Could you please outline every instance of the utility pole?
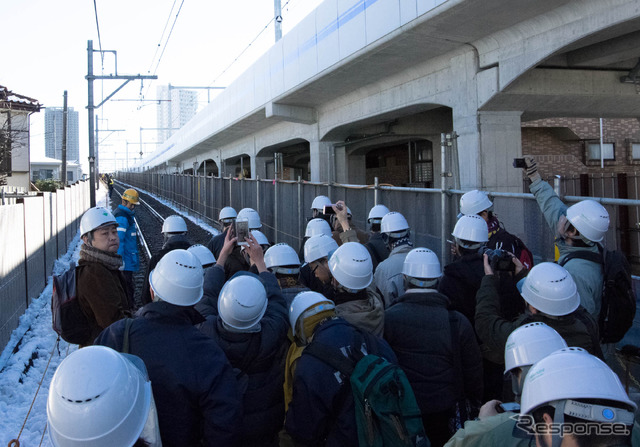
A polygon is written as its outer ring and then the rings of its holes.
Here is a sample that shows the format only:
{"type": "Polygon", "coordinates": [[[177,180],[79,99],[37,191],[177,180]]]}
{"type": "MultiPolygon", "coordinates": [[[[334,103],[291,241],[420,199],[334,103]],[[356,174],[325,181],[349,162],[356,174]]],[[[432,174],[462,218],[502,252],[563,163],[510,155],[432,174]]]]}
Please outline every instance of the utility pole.
{"type": "Polygon", "coordinates": [[[275,41],[277,42],[281,39],[282,35],[282,27],[281,4],[281,0],[274,0],[274,14],[275,22],[274,20],[275,26],[275,41]]]}
{"type": "Polygon", "coordinates": [[[90,179],[90,206],[94,208],[96,204],[95,195],[95,188],[97,183],[96,160],[96,152],[94,132],[94,110],[100,107],[132,80],[157,79],[157,76],[151,75],[118,75],[117,70],[117,52],[113,50],[93,50],[93,41],[89,39],[87,48],[88,62],[88,73],[86,77],[88,84],[88,106],[87,104],[88,113],[89,151],[90,179]],[[93,52],[111,53],[115,54],[115,73],[111,75],[93,75],[93,52]],[[93,82],[100,79],[113,80],[125,80],[122,84],[109,95],[98,105],[94,107],[93,88],[93,82]]]}
{"type": "Polygon", "coordinates": [[[62,163],[61,182],[64,187],[67,183],[67,119],[68,115],[67,102],[67,92],[65,89],[63,96],[63,107],[62,140],[62,163]]]}

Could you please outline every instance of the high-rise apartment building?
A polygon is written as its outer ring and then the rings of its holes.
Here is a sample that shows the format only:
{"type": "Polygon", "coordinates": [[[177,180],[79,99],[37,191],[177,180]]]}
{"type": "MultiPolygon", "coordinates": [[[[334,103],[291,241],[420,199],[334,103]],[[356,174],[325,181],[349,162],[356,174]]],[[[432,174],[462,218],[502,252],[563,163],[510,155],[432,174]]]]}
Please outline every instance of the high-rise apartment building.
{"type": "Polygon", "coordinates": [[[159,86],[157,89],[157,99],[160,100],[157,107],[157,126],[160,130],[157,131],[157,139],[161,143],[168,139],[175,131],[187,123],[197,113],[198,105],[198,93],[192,90],[180,89],[173,88],[170,86],[159,86]]]}
{"type": "MultiPolygon", "coordinates": [[[[63,108],[45,108],[45,156],[60,160],[62,159],[63,121],[63,108]]],[[[67,140],[66,144],[67,152],[67,162],[79,163],[79,125],[78,112],[71,107],[67,111],[67,140]]]]}

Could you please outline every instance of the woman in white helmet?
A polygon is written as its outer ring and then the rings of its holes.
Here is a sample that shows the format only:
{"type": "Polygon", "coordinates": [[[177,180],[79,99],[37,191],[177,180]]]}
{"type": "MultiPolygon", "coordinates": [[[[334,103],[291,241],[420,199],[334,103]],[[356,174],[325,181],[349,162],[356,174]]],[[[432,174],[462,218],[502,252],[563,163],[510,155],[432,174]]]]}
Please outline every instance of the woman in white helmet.
{"type": "Polygon", "coordinates": [[[77,299],[87,319],[91,329],[81,346],[91,345],[98,334],[106,327],[118,320],[131,315],[131,311],[127,291],[127,283],[121,271],[122,263],[122,257],[118,255],[119,239],[117,232],[118,223],[112,213],[102,207],[94,207],[85,212],[80,223],[80,231],[83,243],[80,250],[78,266],[76,267],[77,287],[77,299]]]}
{"type": "Polygon", "coordinates": [[[120,446],[124,447],[161,446],[160,435],[158,428],[157,413],[146,368],[142,360],[134,355],[122,354],[105,346],[92,346],[73,352],[60,363],[51,381],[47,402],[47,426],[50,440],[54,447],[105,447],[120,446]]]}
{"type": "Polygon", "coordinates": [[[179,249],[187,250],[192,245],[186,236],[188,230],[186,222],[183,217],[176,215],[170,215],[165,219],[161,230],[164,238],[164,243],[162,249],[157,253],[153,254],[148,263],[141,295],[142,306],[152,302],[152,298],[150,293],[149,280],[150,274],[162,257],[172,250],[179,249]]]}
{"type": "MultiPolygon", "coordinates": [[[[243,413],[240,445],[249,447],[256,446],[278,446],[278,435],[284,421],[284,399],[283,395],[284,371],[282,367],[289,344],[287,337],[288,322],[286,304],[276,276],[268,270],[283,271],[296,268],[297,257],[292,247],[276,244],[267,251],[267,256],[263,257],[262,246],[251,236],[245,249],[250,255],[260,276],[241,271],[224,283],[224,268],[218,264],[212,268],[211,278],[217,278],[216,288],[221,288],[220,294],[210,301],[217,305],[215,312],[207,316],[207,320],[198,326],[203,333],[213,338],[222,349],[232,365],[239,373],[237,377],[243,394],[243,413]]],[[[224,257],[236,241],[228,238],[219,256],[224,257]]]]}
{"type": "MultiPolygon", "coordinates": [[[[498,400],[491,400],[482,406],[479,413],[478,420],[466,422],[464,428],[457,431],[446,445],[448,447],[510,446],[529,447],[532,442],[531,436],[517,427],[517,420],[515,416],[520,405],[513,404],[514,410],[510,410],[498,400]]],[[[511,377],[512,383],[512,389],[517,404],[519,404],[525,378],[532,365],[556,351],[567,347],[566,342],[555,330],[540,321],[519,327],[510,334],[508,338],[504,355],[505,363],[505,373],[511,377]]]]}
{"type": "MultiPolygon", "coordinates": [[[[557,264],[548,262],[537,264],[521,282],[521,295],[527,306],[526,311],[515,320],[510,321],[499,315],[500,299],[497,288],[497,280],[489,263],[488,256],[484,255],[484,262],[486,275],[478,292],[475,325],[477,335],[487,348],[495,352],[503,352],[509,334],[517,328],[531,322],[543,322],[557,331],[566,341],[568,345],[581,347],[598,356],[603,358],[598,338],[597,324],[591,315],[581,306],[575,282],[567,270],[557,264]]],[[[512,258],[518,274],[522,266],[517,258],[512,258]]]]}
{"type": "Polygon", "coordinates": [[[234,372],[224,353],[216,342],[198,330],[195,325],[203,321],[202,316],[192,307],[201,299],[203,292],[203,268],[196,256],[186,250],[178,249],[168,253],[159,261],[150,278],[153,302],[140,309],[133,320],[120,321],[104,330],[97,339],[95,343],[117,349],[122,349],[127,338],[130,353],[141,358],[147,367],[158,412],[158,419],[163,445],[236,445],[242,416],[241,396],[234,372]]]}
{"type": "Polygon", "coordinates": [[[384,327],[384,309],[381,296],[370,287],[373,280],[373,268],[370,254],[364,245],[356,242],[347,242],[338,248],[329,258],[328,265],[331,278],[331,283],[334,289],[333,301],[336,305],[336,314],[355,326],[378,336],[382,335],[384,327]]]}
{"type": "MultiPolygon", "coordinates": [[[[397,355],[399,365],[404,369],[411,384],[421,411],[424,429],[433,447],[442,446],[455,432],[453,422],[456,416],[456,404],[466,399],[478,410],[483,396],[482,356],[471,324],[461,313],[448,310],[449,302],[447,297],[437,292],[437,284],[442,274],[439,260],[433,251],[421,247],[411,250],[405,257],[401,274],[405,283],[404,292],[385,310],[384,337],[397,355]],[[429,348],[425,350],[425,340],[428,340],[429,348]]],[[[463,420],[473,416],[463,415],[463,420]]]]}
{"type": "Polygon", "coordinates": [[[566,268],[575,280],[583,307],[597,319],[600,311],[603,285],[603,273],[601,264],[580,258],[580,253],[586,253],[600,254],[603,248],[607,232],[609,228],[609,215],[606,209],[600,204],[592,200],[584,200],[569,207],[563,203],[550,185],[541,179],[535,159],[531,156],[524,156],[527,167],[525,171],[531,182],[530,190],[535,197],[548,225],[556,234],[555,242],[559,252],[558,263],[566,268]]]}

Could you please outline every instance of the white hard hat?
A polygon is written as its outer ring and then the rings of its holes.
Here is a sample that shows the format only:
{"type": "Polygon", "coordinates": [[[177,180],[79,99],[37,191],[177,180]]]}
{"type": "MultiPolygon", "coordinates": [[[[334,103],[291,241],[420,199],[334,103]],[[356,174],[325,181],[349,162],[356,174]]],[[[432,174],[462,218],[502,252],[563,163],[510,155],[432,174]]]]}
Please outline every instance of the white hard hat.
{"type": "Polygon", "coordinates": [[[257,230],[251,230],[252,235],[256,240],[259,245],[270,245],[270,244],[267,238],[261,231],[257,230]]]}
{"type": "Polygon", "coordinates": [[[201,263],[195,255],[186,250],[180,249],[175,249],[165,254],[159,261],[154,270],[151,271],[149,281],[155,295],[162,300],[178,306],[188,306],[193,305],[200,301],[203,294],[203,269],[201,263]]]}
{"type": "Polygon", "coordinates": [[[322,195],[318,195],[320,196],[315,197],[312,203],[311,208],[312,209],[316,209],[322,211],[323,211],[325,206],[331,206],[332,204],[331,200],[326,196],[322,195]]]}
{"type": "Polygon", "coordinates": [[[457,222],[451,235],[456,238],[456,243],[461,246],[467,248],[479,248],[482,244],[488,242],[488,229],[486,221],[482,217],[475,215],[463,215],[457,222]],[[466,244],[461,241],[468,241],[473,243],[471,244],[466,244]]]}
{"type": "Polygon", "coordinates": [[[237,215],[237,219],[248,219],[248,225],[250,230],[257,229],[261,228],[262,226],[261,222],[260,217],[257,211],[251,208],[243,208],[237,215]]]}
{"type": "Polygon", "coordinates": [[[324,257],[329,257],[331,253],[338,249],[338,244],[332,237],[324,234],[312,236],[305,242],[304,249],[304,259],[306,263],[310,263],[324,257]]]}
{"type": "Polygon", "coordinates": [[[489,199],[486,193],[478,190],[472,190],[462,195],[460,199],[460,212],[465,215],[473,215],[478,214],[492,207],[493,203],[489,199]]]}
{"type": "Polygon", "coordinates": [[[198,259],[203,267],[208,266],[215,263],[216,259],[210,249],[205,246],[201,244],[196,244],[189,247],[187,251],[194,254],[198,259]]]}
{"type": "Polygon", "coordinates": [[[235,219],[237,217],[237,213],[233,207],[227,206],[228,207],[224,207],[220,210],[219,217],[219,221],[226,221],[235,219]]]}
{"type": "Polygon", "coordinates": [[[368,220],[367,220],[369,223],[376,220],[379,221],[387,214],[391,211],[384,205],[380,204],[373,206],[370,211],[368,216],[368,220]]]}
{"type": "Polygon", "coordinates": [[[265,288],[261,281],[255,276],[246,274],[232,277],[223,287],[220,293],[218,301],[218,312],[224,323],[230,327],[239,330],[244,330],[251,329],[259,323],[266,311],[267,307],[267,297],[265,288]]]}
{"type": "Polygon", "coordinates": [[[544,262],[534,266],[526,277],[523,284],[521,294],[525,301],[538,310],[548,315],[555,316],[560,316],[567,315],[576,310],[580,304],[580,300],[576,285],[573,279],[567,270],[563,267],[557,264],[549,262],[544,262]]]}
{"type": "Polygon", "coordinates": [[[181,216],[177,215],[172,215],[167,217],[164,221],[162,228],[162,233],[166,234],[169,233],[187,233],[187,226],[185,220],[181,216]]]}
{"type": "Polygon", "coordinates": [[[532,365],[552,353],[567,346],[566,342],[558,332],[544,323],[540,322],[535,322],[516,328],[508,337],[505,347],[505,373],[514,369],[532,365]]]}
{"type": "Polygon", "coordinates": [[[402,273],[407,276],[412,278],[429,279],[440,278],[442,275],[441,265],[437,256],[432,250],[425,248],[419,247],[411,250],[405,258],[403,265],[402,273]]]}
{"type": "Polygon", "coordinates": [[[320,234],[325,234],[331,236],[332,232],[329,224],[326,220],[319,218],[314,218],[308,222],[306,228],[305,233],[305,237],[311,237],[320,234]]]}
{"type": "MultiPolygon", "coordinates": [[[[603,362],[580,348],[570,347],[556,351],[534,364],[525,378],[521,402],[521,414],[526,414],[543,405],[570,399],[599,399],[619,402],[623,408],[636,410],[637,406],[627,395],[617,375],[603,362]]],[[[609,418],[612,423],[622,415],[617,414],[620,409],[608,408],[609,412],[601,410],[597,414],[605,417],[599,421],[603,422],[609,418]]],[[[585,404],[585,409],[590,410],[589,405],[585,404]]],[[[630,419],[633,424],[633,412],[630,419]]],[[[620,412],[625,414],[625,409],[620,412]]]]}
{"type": "Polygon", "coordinates": [[[366,247],[359,243],[355,242],[347,242],[340,246],[332,255],[329,260],[329,267],[332,275],[341,286],[351,291],[358,291],[366,288],[371,284],[373,277],[373,266],[370,254],[366,247]]]}
{"type": "Polygon", "coordinates": [[[82,236],[100,227],[108,225],[116,225],[118,224],[112,213],[103,207],[97,206],[98,207],[91,208],[84,213],[81,219],[80,226],[80,234],[82,236]]]}
{"type": "Polygon", "coordinates": [[[610,221],[608,212],[601,204],[593,200],[584,200],[573,205],[567,209],[566,216],[571,223],[580,233],[585,238],[594,242],[601,242],[604,238],[608,230],[610,221]]]}
{"type": "Polygon", "coordinates": [[[279,243],[270,247],[265,253],[264,260],[266,267],[275,273],[286,274],[290,275],[299,273],[300,261],[297,254],[294,249],[285,243],[279,243]]]}
{"type": "Polygon", "coordinates": [[[381,225],[381,233],[384,233],[392,235],[403,236],[409,228],[409,224],[402,214],[398,212],[389,212],[382,218],[381,225]]]}
{"type": "Polygon", "coordinates": [[[47,401],[47,421],[51,443],[57,447],[72,447],[88,446],[97,447],[130,446],[135,443],[144,429],[149,413],[152,398],[151,383],[136,366],[123,355],[110,348],[102,346],[89,346],[73,352],[61,362],[57,368],[50,385],[47,401]]]}
{"type": "Polygon", "coordinates": [[[305,318],[330,309],[335,309],[335,303],[319,293],[311,291],[306,291],[297,294],[290,305],[289,312],[289,320],[293,336],[300,335],[302,325],[298,326],[298,321],[300,318],[303,322],[305,318]]]}

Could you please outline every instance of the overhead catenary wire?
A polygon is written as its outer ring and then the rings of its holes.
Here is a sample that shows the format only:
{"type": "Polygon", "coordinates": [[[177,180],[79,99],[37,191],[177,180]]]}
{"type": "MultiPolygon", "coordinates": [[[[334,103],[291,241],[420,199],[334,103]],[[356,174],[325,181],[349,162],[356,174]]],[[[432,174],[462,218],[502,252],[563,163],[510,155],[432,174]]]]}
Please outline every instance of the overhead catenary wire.
{"type": "MultiPolygon", "coordinates": [[[[172,25],[157,62],[153,74],[155,76],[157,72],[170,39],[175,26],[181,11],[182,7],[184,4],[184,0],[182,1],[179,7],[172,25]]],[[[169,15],[169,20],[173,11],[175,5],[175,1],[173,5],[169,15]]],[[[151,86],[152,82],[150,82],[147,88],[147,92],[151,86]]],[[[141,87],[141,95],[143,99],[146,95],[142,95],[142,84],[141,87]]],[[[160,40],[162,40],[165,31],[163,29],[163,33],[160,40]]],[[[158,43],[158,47],[161,43],[161,41],[158,43]]],[[[153,66],[153,59],[151,64],[153,66]]],[[[156,49],[156,55],[157,53],[157,47],[156,49]]],[[[165,27],[166,30],[166,24],[165,27]]]]}
{"type": "Polygon", "coordinates": [[[174,1],[168,16],[160,38],[157,44],[155,53],[154,54],[152,59],[148,71],[147,69],[147,73],[151,73],[151,69],[158,53],[159,49],[162,45],[162,43],[166,31],[172,16],[173,11],[178,0],[174,0],[174,1]]]}
{"type": "MultiPolygon", "coordinates": [[[[242,56],[256,41],[268,28],[274,21],[276,17],[272,17],[269,21],[260,31],[256,36],[234,59],[221,73],[217,75],[209,85],[209,86],[214,85],[216,81],[228,71],[242,56]]],[[[280,9],[285,9],[291,0],[288,0],[280,9]]]]}

